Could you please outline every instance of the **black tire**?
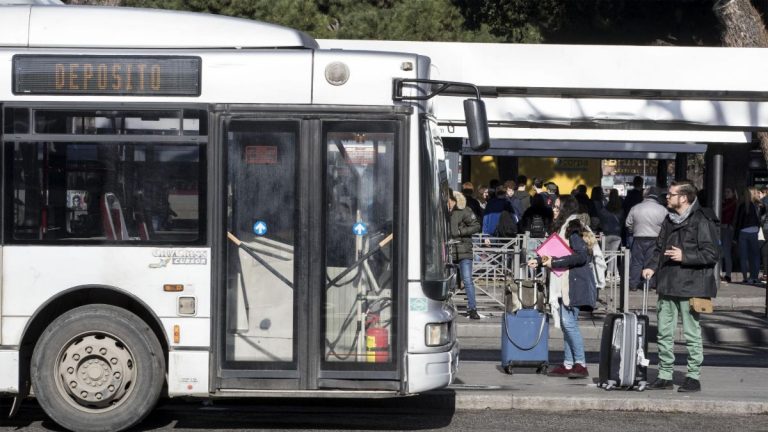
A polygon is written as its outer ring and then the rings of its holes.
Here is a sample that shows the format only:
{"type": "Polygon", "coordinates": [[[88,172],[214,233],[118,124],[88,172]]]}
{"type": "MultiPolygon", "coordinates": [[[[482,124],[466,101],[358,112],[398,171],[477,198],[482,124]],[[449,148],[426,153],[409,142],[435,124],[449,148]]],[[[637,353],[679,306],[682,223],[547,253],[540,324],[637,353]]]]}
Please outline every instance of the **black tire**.
{"type": "Polygon", "coordinates": [[[123,309],[108,305],[99,304],[80,307],[67,312],[56,319],[48,326],[36,344],[31,361],[31,376],[34,393],[43,410],[58,424],[73,431],[121,431],[137,424],[153,409],[160,395],[165,378],[165,355],[154,333],[139,317],[123,309]]]}

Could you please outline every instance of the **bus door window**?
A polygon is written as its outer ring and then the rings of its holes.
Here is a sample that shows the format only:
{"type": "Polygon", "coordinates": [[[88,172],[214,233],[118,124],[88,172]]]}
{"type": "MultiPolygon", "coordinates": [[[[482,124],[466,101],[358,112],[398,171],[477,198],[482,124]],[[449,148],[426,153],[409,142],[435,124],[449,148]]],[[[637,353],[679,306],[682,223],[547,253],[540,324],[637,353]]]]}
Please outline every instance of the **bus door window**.
{"type": "Polygon", "coordinates": [[[297,364],[297,295],[294,289],[296,266],[294,251],[296,240],[296,167],[299,133],[299,121],[272,121],[232,120],[227,130],[227,231],[241,242],[240,246],[230,241],[227,250],[227,323],[225,333],[225,363],[236,362],[252,363],[256,369],[295,369],[297,364]]]}
{"type": "Polygon", "coordinates": [[[392,369],[395,360],[392,355],[391,342],[395,336],[393,274],[391,254],[393,229],[395,184],[394,177],[396,123],[386,121],[324,122],[324,136],[326,148],[325,229],[325,288],[323,296],[324,344],[323,369],[345,369],[344,363],[354,363],[358,369],[362,363],[371,363],[372,368],[392,369]]]}

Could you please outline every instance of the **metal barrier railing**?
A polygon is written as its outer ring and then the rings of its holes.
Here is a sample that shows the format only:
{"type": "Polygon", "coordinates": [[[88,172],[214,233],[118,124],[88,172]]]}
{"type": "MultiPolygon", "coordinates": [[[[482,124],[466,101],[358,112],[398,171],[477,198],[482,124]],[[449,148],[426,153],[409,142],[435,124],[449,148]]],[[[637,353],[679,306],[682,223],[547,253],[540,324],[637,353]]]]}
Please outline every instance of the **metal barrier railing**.
{"type": "MultiPolygon", "coordinates": [[[[478,235],[473,236],[473,274],[476,290],[483,293],[502,309],[504,305],[504,286],[510,277],[514,279],[529,279],[541,275],[533,275],[526,270],[526,261],[535,255],[535,249],[545,240],[540,238],[532,238],[527,233],[511,238],[501,238],[478,235]]],[[[617,251],[605,251],[605,237],[599,235],[606,264],[606,286],[599,295],[607,312],[629,311],[629,273],[630,251],[623,247],[617,251]]]]}
{"type": "Polygon", "coordinates": [[[521,235],[510,238],[491,237],[483,234],[473,236],[473,252],[474,256],[473,269],[473,276],[476,290],[484,293],[502,308],[504,304],[504,286],[506,275],[511,272],[516,275],[520,265],[520,260],[514,258],[519,255],[525,236],[521,235]]]}

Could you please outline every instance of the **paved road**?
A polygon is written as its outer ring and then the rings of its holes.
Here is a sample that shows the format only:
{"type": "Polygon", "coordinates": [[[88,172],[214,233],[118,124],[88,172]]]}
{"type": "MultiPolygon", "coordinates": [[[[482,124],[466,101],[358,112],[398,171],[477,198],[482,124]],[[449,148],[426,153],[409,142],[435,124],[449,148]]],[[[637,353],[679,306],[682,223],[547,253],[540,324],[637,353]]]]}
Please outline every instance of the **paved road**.
{"type": "MultiPolygon", "coordinates": [[[[209,407],[197,402],[165,402],[137,429],[145,431],[194,431],[209,430],[232,431],[261,430],[390,430],[509,431],[519,430],[543,432],[549,431],[646,432],[659,430],[737,432],[765,432],[768,428],[768,416],[743,416],[696,414],[674,414],[594,411],[579,413],[551,413],[543,411],[455,411],[450,397],[431,398],[417,397],[391,400],[366,401],[334,400],[294,400],[262,401],[256,400],[218,401],[209,407]]],[[[45,416],[34,402],[25,403],[17,419],[0,421],[0,432],[58,430],[45,416]]]]}

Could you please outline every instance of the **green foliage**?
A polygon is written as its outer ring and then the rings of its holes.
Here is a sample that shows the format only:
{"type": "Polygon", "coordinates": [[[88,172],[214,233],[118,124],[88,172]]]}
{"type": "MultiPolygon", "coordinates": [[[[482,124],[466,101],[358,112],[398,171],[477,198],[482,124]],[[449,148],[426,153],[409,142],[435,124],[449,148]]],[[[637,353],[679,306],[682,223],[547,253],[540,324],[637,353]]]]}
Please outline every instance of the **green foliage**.
{"type": "Polygon", "coordinates": [[[484,42],[503,41],[504,37],[492,34],[489,27],[481,24],[469,29],[459,8],[449,0],[186,0],[122,0],[122,6],[185,10],[218,14],[259,20],[274,23],[304,31],[317,38],[376,39],[433,41],[473,41],[484,42]]]}
{"type": "Polygon", "coordinates": [[[544,34],[556,31],[564,20],[565,8],[562,1],[556,0],[455,0],[456,5],[466,19],[469,26],[474,27],[486,26],[492,35],[502,39],[506,42],[523,43],[540,43],[545,41],[544,34]]]}
{"type": "Polygon", "coordinates": [[[421,0],[417,1],[385,0],[364,2],[347,0],[331,2],[328,13],[339,21],[338,31],[335,37],[346,39],[376,39],[434,41],[478,41],[489,42],[502,40],[490,34],[486,27],[471,30],[466,28],[464,18],[458,9],[448,0],[421,0]]]}

